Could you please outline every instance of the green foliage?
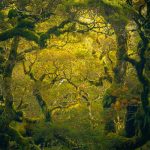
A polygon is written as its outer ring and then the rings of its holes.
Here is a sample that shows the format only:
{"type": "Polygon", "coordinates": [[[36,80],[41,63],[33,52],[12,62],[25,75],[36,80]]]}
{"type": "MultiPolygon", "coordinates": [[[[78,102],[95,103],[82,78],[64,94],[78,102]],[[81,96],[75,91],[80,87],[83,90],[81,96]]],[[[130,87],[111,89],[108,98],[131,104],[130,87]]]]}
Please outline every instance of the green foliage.
{"type": "Polygon", "coordinates": [[[11,9],[8,13],[8,18],[10,19],[15,18],[19,16],[18,11],[15,9],[11,9]]]}

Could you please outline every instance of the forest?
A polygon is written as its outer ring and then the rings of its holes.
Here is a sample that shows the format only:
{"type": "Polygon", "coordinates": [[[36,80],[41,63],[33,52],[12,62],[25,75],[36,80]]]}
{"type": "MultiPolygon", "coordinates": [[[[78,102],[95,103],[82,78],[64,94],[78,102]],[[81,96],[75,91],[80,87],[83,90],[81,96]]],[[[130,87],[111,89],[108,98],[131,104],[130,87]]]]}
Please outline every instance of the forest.
{"type": "Polygon", "coordinates": [[[150,0],[0,0],[0,150],[150,150],[150,0]]]}

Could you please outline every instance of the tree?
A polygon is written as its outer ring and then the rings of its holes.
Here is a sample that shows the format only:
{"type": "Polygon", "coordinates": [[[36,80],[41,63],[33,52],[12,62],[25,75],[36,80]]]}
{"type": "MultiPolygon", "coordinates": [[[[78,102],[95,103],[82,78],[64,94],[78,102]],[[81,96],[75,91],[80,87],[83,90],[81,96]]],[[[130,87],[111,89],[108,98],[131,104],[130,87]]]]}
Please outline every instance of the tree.
{"type": "MultiPolygon", "coordinates": [[[[68,109],[75,105],[79,102],[79,99],[85,101],[88,107],[88,113],[92,124],[95,121],[91,110],[92,104],[90,103],[96,99],[96,94],[93,96],[93,85],[99,87],[105,84],[105,81],[110,82],[109,85],[111,85],[109,91],[106,92],[104,101],[104,108],[110,108],[112,106],[112,102],[115,108],[117,106],[120,107],[121,101],[118,100],[126,91],[124,91],[125,75],[127,70],[127,62],[131,62],[137,73],[137,76],[143,88],[141,93],[141,105],[136,101],[136,106],[134,107],[132,106],[133,103],[126,104],[129,106],[125,107],[127,112],[125,130],[126,131],[126,136],[117,134],[117,133],[109,134],[105,138],[113,142],[110,144],[110,148],[121,149],[133,149],[141,146],[149,140],[149,131],[145,132],[148,129],[149,130],[149,78],[147,74],[149,65],[146,57],[144,56],[149,52],[149,1],[139,1],[143,3],[135,3],[131,1],[121,1],[118,5],[116,1],[110,2],[104,0],[86,1],[79,2],[79,1],[59,1],[50,0],[41,1],[41,0],[32,0],[30,4],[28,0],[23,1],[3,1],[0,7],[1,8],[0,17],[1,18],[1,25],[0,26],[1,31],[0,31],[1,48],[0,48],[0,73],[3,81],[1,99],[2,106],[0,107],[0,139],[3,139],[4,143],[2,146],[9,146],[9,141],[12,141],[14,136],[14,139],[23,149],[32,149],[34,147],[36,149],[38,148],[30,138],[25,138],[18,131],[14,129],[11,124],[13,121],[22,122],[23,121],[36,123],[37,120],[26,118],[21,110],[22,100],[18,106],[18,107],[14,107],[14,97],[12,88],[13,73],[16,64],[23,61],[23,69],[25,74],[28,75],[34,86],[32,93],[33,95],[35,97],[45,117],[45,120],[49,122],[51,120],[51,116],[55,110],[68,109]],[[29,61],[24,62],[27,54],[36,51],[37,53],[46,49],[47,47],[55,46],[55,43],[59,48],[58,43],[63,43],[63,46],[59,47],[64,48],[65,45],[71,43],[66,49],[69,52],[74,49],[73,46],[75,43],[70,40],[75,39],[75,36],[80,35],[81,39],[77,41],[83,44],[77,46],[79,48],[75,54],[75,57],[81,61],[76,60],[72,63],[73,69],[70,69],[67,65],[62,65],[59,66],[54,65],[56,69],[56,72],[54,70],[52,78],[50,80],[51,85],[55,86],[58,84],[65,87],[64,93],[60,93],[63,100],[65,100],[65,104],[59,103],[58,106],[49,109],[40,87],[43,83],[45,81],[50,73],[43,72],[37,76],[33,69],[34,61],[29,64],[29,61]],[[98,60],[98,56],[96,50],[92,50],[90,51],[91,47],[89,45],[93,42],[90,41],[96,38],[95,34],[103,33],[105,36],[112,34],[116,36],[117,49],[116,49],[116,64],[114,68],[113,64],[115,60],[112,61],[109,54],[110,50],[105,50],[105,58],[110,60],[112,69],[109,69],[110,66],[106,64],[102,56],[104,49],[99,56],[103,60],[98,60]],[[134,21],[137,25],[137,30],[140,38],[140,41],[138,45],[139,61],[127,55],[128,45],[127,27],[129,21],[134,21]],[[68,101],[72,97],[77,100],[75,103],[68,101]],[[93,36],[93,38],[83,41],[86,36],[93,36]],[[89,62],[84,60],[90,54],[93,58],[89,58],[89,62]],[[104,20],[95,17],[95,14],[102,16],[104,20]],[[86,53],[81,50],[88,48],[89,53],[86,53]],[[99,69],[96,68],[103,65],[103,69],[99,69]],[[64,67],[62,70],[58,69],[62,65],[64,67]],[[68,88],[70,90],[68,94],[66,90],[68,88]],[[69,46],[73,43],[70,51],[69,46]],[[7,47],[3,44],[7,42],[7,47]],[[114,73],[114,76],[112,77],[112,70],[114,73]],[[128,114],[133,111],[133,115],[128,114]],[[88,19],[83,16],[89,16],[88,19]],[[27,69],[27,66],[29,64],[29,69],[27,69]],[[114,93],[120,92],[119,94],[114,94],[114,93]],[[103,64],[99,65],[103,61],[103,64]],[[87,65],[81,65],[81,64],[87,64],[87,65]],[[78,66],[80,64],[80,70],[78,66]],[[137,122],[135,127],[135,122],[137,122]],[[90,13],[87,10],[90,10],[90,13]]],[[[57,135],[57,138],[68,143],[65,137],[59,136],[57,135]]],[[[37,65],[37,68],[40,69],[40,67],[37,65]]],[[[96,42],[100,45],[99,41],[96,42]]],[[[140,98],[134,98],[134,100],[140,98]]]]}

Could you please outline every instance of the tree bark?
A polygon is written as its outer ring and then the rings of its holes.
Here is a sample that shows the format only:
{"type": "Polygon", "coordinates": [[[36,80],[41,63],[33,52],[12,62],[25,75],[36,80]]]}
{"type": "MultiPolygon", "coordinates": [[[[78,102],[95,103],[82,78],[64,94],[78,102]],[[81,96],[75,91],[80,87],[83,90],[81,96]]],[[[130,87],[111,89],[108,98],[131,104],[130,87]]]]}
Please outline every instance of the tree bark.
{"type": "Polygon", "coordinates": [[[38,86],[36,82],[41,82],[39,81],[35,81],[35,85],[33,89],[33,94],[35,97],[44,115],[45,119],[46,122],[50,122],[51,120],[51,113],[47,106],[47,105],[42,96],[39,89],[38,90],[38,86]]]}
{"type": "Polygon", "coordinates": [[[124,79],[126,75],[126,60],[125,62],[124,57],[127,53],[127,35],[125,27],[126,27],[126,24],[122,23],[122,24],[120,23],[118,24],[113,25],[115,32],[116,36],[117,46],[116,59],[117,59],[115,68],[114,69],[114,82],[115,84],[119,84],[124,83],[124,79]]]}
{"type": "Polygon", "coordinates": [[[26,138],[22,137],[22,135],[16,130],[11,127],[10,128],[10,124],[13,120],[20,119],[18,118],[23,116],[24,115],[20,112],[18,112],[14,109],[13,104],[13,99],[12,88],[12,84],[11,79],[12,81],[12,76],[13,70],[16,62],[18,43],[19,45],[19,37],[17,36],[18,37],[14,37],[11,48],[9,56],[7,62],[6,60],[6,64],[3,75],[3,87],[2,91],[4,98],[4,104],[5,102],[4,110],[0,116],[0,134],[1,132],[2,136],[5,136],[6,138],[7,134],[9,138],[6,139],[6,143],[9,143],[9,140],[14,140],[20,145],[23,150],[28,149],[33,149],[31,148],[38,149],[36,150],[40,149],[35,145],[34,144],[31,139],[26,138]],[[32,144],[32,148],[31,147],[31,142],[32,144]]]}
{"type": "Polygon", "coordinates": [[[5,71],[4,69],[3,78],[3,92],[2,92],[4,97],[5,107],[5,108],[1,116],[0,126],[0,130],[4,130],[4,132],[7,127],[8,127],[11,122],[15,117],[15,111],[13,107],[13,97],[11,89],[12,88],[11,85],[11,80],[13,69],[14,68],[17,55],[17,50],[19,42],[19,37],[15,37],[13,40],[10,53],[7,61],[6,62],[5,71]]]}

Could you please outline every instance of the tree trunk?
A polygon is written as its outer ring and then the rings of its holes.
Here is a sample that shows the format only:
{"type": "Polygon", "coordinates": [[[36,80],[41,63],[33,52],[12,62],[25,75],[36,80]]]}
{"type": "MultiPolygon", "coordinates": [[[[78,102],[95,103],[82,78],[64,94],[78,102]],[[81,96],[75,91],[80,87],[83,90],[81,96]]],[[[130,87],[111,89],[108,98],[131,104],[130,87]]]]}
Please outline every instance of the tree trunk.
{"type": "Polygon", "coordinates": [[[5,107],[4,111],[1,116],[0,126],[0,130],[4,130],[4,132],[7,127],[8,127],[11,122],[15,117],[15,112],[13,106],[13,97],[11,89],[12,88],[11,85],[11,81],[13,69],[14,68],[17,54],[17,50],[19,42],[19,37],[15,37],[13,40],[10,53],[8,59],[6,63],[5,69],[3,75],[3,92],[2,92],[4,97],[5,107]]]}
{"type": "Polygon", "coordinates": [[[138,107],[137,105],[128,105],[127,107],[126,118],[125,123],[125,127],[126,137],[130,138],[131,137],[135,136],[136,129],[135,124],[135,117],[138,107]]]}
{"type": "Polygon", "coordinates": [[[117,46],[116,59],[117,59],[115,68],[114,69],[114,83],[116,84],[120,84],[124,82],[124,80],[126,73],[126,60],[125,62],[124,57],[127,53],[127,35],[125,27],[126,27],[126,24],[122,23],[122,24],[113,25],[114,27],[115,32],[116,36],[117,46]]]}
{"type": "MultiPolygon", "coordinates": [[[[12,73],[16,62],[18,43],[19,45],[19,37],[14,37],[11,48],[9,56],[7,61],[6,62],[5,71],[4,69],[3,78],[3,87],[2,91],[4,98],[4,104],[5,102],[4,110],[0,116],[0,134],[1,132],[0,138],[4,136],[6,140],[3,141],[8,144],[10,139],[17,142],[21,147],[21,149],[32,149],[33,148],[38,150],[39,148],[35,145],[34,144],[31,139],[25,138],[16,130],[11,127],[10,128],[10,123],[17,118],[21,117],[17,115],[21,115],[22,118],[22,113],[19,113],[14,109],[13,104],[12,84],[11,79],[12,81],[12,73]],[[32,144],[32,148],[31,147],[31,142],[32,144]]],[[[3,144],[2,146],[0,142],[0,147],[1,147],[5,146],[3,144]]]]}
{"type": "Polygon", "coordinates": [[[50,122],[51,120],[51,114],[48,108],[46,103],[43,98],[40,92],[38,85],[40,85],[37,83],[41,81],[35,81],[35,85],[33,89],[33,94],[35,97],[44,115],[45,119],[45,121],[50,122]]]}

